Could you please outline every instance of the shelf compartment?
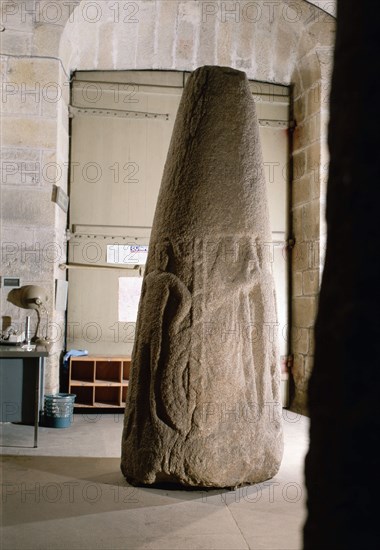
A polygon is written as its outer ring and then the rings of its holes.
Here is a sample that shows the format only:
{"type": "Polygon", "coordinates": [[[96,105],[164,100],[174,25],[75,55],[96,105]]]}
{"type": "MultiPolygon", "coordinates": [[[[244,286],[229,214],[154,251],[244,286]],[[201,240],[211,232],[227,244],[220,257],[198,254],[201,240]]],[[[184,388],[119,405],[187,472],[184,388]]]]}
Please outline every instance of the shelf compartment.
{"type": "Polygon", "coordinates": [[[129,380],[130,376],[131,360],[132,359],[128,359],[123,361],[122,373],[122,377],[123,381],[128,380],[129,380]]]}
{"type": "Polygon", "coordinates": [[[89,407],[94,405],[94,386],[78,386],[71,384],[70,387],[70,393],[76,394],[76,398],[73,406],[80,407],[89,407]]]}
{"type": "Polygon", "coordinates": [[[121,401],[122,406],[125,406],[127,394],[128,392],[128,385],[123,385],[122,388],[122,394],[121,401]]]}
{"type": "Polygon", "coordinates": [[[106,360],[102,361],[97,360],[95,367],[95,377],[97,382],[105,381],[112,382],[120,384],[121,380],[121,369],[122,361],[110,361],[106,360]]]}
{"type": "Polygon", "coordinates": [[[70,364],[71,368],[70,376],[71,380],[76,380],[86,382],[94,382],[94,362],[89,360],[74,360],[72,359],[70,364]]]}
{"type": "Polygon", "coordinates": [[[100,355],[98,356],[70,357],[69,382],[69,392],[73,393],[78,396],[74,405],[79,408],[83,407],[92,408],[120,408],[125,407],[125,402],[127,395],[130,374],[131,356],[112,356],[100,355]]]}
{"type": "Polygon", "coordinates": [[[109,387],[107,386],[99,386],[95,387],[95,404],[94,402],[95,407],[121,407],[121,385],[118,386],[109,387]]]}

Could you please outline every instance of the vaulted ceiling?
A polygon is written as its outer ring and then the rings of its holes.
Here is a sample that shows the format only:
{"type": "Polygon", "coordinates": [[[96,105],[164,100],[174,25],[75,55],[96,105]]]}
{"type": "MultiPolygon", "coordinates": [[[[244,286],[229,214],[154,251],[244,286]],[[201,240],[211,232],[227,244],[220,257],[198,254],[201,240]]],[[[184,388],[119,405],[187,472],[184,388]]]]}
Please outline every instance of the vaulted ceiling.
{"type": "Polygon", "coordinates": [[[312,4],[316,6],[326,12],[334,16],[336,16],[336,10],[337,0],[305,0],[306,3],[312,4]]]}

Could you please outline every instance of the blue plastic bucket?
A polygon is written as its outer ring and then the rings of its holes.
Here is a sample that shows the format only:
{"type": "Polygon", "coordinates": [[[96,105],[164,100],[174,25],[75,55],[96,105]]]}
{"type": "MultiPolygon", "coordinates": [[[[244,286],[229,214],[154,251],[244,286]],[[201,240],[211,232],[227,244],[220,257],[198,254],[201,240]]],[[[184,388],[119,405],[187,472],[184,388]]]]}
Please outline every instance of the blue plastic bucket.
{"type": "Polygon", "coordinates": [[[72,425],[73,417],[74,403],[76,396],[75,394],[61,393],[56,393],[58,394],[45,395],[44,400],[44,423],[46,427],[61,428],[66,428],[72,425]]]}

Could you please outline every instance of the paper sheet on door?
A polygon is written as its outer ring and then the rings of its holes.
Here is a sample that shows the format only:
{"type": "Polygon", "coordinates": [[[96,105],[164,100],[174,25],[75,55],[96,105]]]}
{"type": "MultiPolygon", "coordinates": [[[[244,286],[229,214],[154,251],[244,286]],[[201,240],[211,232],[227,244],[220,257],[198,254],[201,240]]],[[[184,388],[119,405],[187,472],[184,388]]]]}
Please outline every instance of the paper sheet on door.
{"type": "Polygon", "coordinates": [[[119,322],[136,322],[139,302],[141,292],[143,277],[119,277],[119,297],[118,318],[119,322]]]}

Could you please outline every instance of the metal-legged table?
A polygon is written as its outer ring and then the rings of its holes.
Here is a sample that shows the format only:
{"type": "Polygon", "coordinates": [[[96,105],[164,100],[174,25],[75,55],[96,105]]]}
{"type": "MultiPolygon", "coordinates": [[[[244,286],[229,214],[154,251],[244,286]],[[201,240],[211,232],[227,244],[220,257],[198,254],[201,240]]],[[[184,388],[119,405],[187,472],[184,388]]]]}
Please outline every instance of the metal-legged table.
{"type": "Polygon", "coordinates": [[[34,424],[34,447],[38,447],[38,431],[40,414],[43,410],[44,366],[45,357],[49,356],[47,351],[43,346],[38,346],[35,350],[29,351],[17,346],[8,346],[0,345],[0,406],[0,422],[22,422],[34,424]]]}

